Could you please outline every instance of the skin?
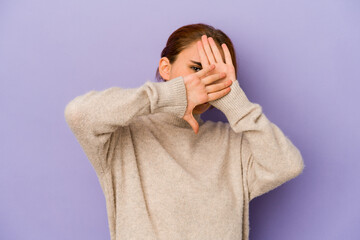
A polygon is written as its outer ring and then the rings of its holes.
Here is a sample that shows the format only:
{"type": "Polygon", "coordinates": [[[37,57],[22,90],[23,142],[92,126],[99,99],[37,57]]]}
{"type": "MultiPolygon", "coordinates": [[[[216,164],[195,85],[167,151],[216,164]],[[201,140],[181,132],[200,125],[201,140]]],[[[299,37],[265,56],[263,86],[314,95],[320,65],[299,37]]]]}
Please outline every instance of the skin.
{"type": "MultiPolygon", "coordinates": [[[[196,64],[191,61],[192,60],[200,63],[201,61],[199,51],[197,44],[197,41],[191,44],[186,48],[178,54],[176,61],[171,65],[168,58],[164,57],[160,59],[159,66],[159,72],[163,79],[166,81],[170,80],[179,76],[184,76],[200,71],[202,68],[202,66],[196,64]]],[[[205,112],[211,106],[210,103],[205,103],[196,106],[193,110],[193,114],[200,114],[205,112]]]]}
{"type": "Polygon", "coordinates": [[[215,66],[214,73],[218,73],[222,72],[226,74],[226,78],[223,80],[232,82],[236,81],[236,75],[235,68],[232,61],[231,54],[226,44],[224,42],[221,46],[222,50],[221,52],[212,37],[208,37],[205,35],[203,35],[200,41],[197,42],[200,57],[203,68],[207,68],[211,64],[215,66]]]}
{"type": "Polygon", "coordinates": [[[219,49],[219,45],[210,37],[203,35],[200,40],[198,40],[191,44],[181,52],[178,55],[178,57],[174,63],[170,64],[169,60],[165,57],[161,58],[159,64],[159,73],[165,81],[168,81],[179,76],[184,76],[184,81],[187,87],[188,99],[189,102],[188,107],[183,118],[191,125],[195,133],[197,134],[199,130],[199,126],[192,114],[200,114],[206,111],[211,106],[210,102],[226,95],[230,90],[230,86],[236,79],[235,68],[232,62],[230,51],[224,42],[219,49]]]}

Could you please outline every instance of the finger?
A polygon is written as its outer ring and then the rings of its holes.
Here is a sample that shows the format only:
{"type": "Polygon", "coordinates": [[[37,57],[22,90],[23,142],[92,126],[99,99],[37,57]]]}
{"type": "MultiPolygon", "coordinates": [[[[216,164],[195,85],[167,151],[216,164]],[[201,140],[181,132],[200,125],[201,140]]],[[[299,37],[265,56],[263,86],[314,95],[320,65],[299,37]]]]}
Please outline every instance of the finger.
{"type": "Polygon", "coordinates": [[[211,84],[207,86],[206,85],[206,90],[208,94],[211,93],[219,91],[228,87],[232,85],[232,81],[231,80],[227,80],[224,82],[217,83],[215,84],[211,84]]]}
{"type": "Polygon", "coordinates": [[[199,125],[195,118],[194,118],[192,113],[191,113],[189,118],[186,120],[192,128],[194,130],[195,134],[197,134],[199,129],[199,125]]]}
{"type": "Polygon", "coordinates": [[[212,71],[215,67],[215,66],[216,65],[213,64],[209,65],[205,68],[204,68],[201,70],[197,72],[195,72],[196,75],[200,78],[201,78],[205,77],[208,72],[212,71]]]}
{"type": "Polygon", "coordinates": [[[208,76],[202,79],[202,83],[204,83],[206,85],[210,84],[220,79],[225,77],[226,75],[226,73],[222,72],[220,73],[216,73],[208,76]]]}
{"type": "Polygon", "coordinates": [[[230,92],[231,90],[231,88],[229,87],[226,88],[216,92],[210,93],[208,93],[208,100],[209,98],[208,102],[215,100],[224,96],[230,92]]]}
{"type": "Polygon", "coordinates": [[[198,53],[199,54],[202,67],[203,68],[205,68],[209,66],[210,64],[207,58],[201,41],[197,41],[197,45],[198,53]]]}
{"type": "MultiPolygon", "coordinates": [[[[199,130],[199,126],[197,122],[196,123],[192,125],[193,131],[194,129],[195,134],[197,134],[199,130]]],[[[195,119],[195,121],[196,121],[196,120],[195,119]]]]}
{"type": "Polygon", "coordinates": [[[229,50],[226,44],[224,43],[223,42],[222,46],[225,56],[226,65],[227,64],[233,65],[231,55],[229,50]]]}
{"type": "Polygon", "coordinates": [[[228,81],[228,79],[226,78],[222,78],[218,80],[217,80],[211,83],[213,84],[222,83],[228,81]]]}
{"type": "Polygon", "coordinates": [[[216,63],[212,52],[209,45],[208,40],[206,35],[202,35],[201,40],[202,38],[203,47],[204,45],[205,52],[210,63],[211,64],[216,63]]]}
{"type": "Polygon", "coordinates": [[[217,63],[223,62],[223,58],[213,38],[211,37],[208,38],[213,54],[214,52],[215,59],[217,63]]]}

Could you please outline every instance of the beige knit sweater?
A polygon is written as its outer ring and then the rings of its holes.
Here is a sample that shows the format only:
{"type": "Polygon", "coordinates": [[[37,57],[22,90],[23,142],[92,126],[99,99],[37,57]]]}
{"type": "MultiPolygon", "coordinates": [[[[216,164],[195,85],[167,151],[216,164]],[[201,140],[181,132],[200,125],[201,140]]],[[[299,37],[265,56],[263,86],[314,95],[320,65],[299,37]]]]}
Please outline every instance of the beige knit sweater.
{"type": "Polygon", "coordinates": [[[225,114],[230,123],[203,121],[199,115],[194,115],[200,126],[198,134],[194,133],[190,125],[182,118],[187,106],[186,87],[181,76],[166,82],[146,82],[138,88],[128,88],[112,87],[99,92],[94,90],[73,99],[65,108],[65,118],[96,172],[105,197],[111,240],[230,240],[249,239],[249,203],[252,199],[277,187],[300,174],[304,168],[303,160],[300,152],[276,125],[269,121],[262,111],[262,107],[258,104],[250,102],[236,79],[227,95],[210,103],[225,114]]]}

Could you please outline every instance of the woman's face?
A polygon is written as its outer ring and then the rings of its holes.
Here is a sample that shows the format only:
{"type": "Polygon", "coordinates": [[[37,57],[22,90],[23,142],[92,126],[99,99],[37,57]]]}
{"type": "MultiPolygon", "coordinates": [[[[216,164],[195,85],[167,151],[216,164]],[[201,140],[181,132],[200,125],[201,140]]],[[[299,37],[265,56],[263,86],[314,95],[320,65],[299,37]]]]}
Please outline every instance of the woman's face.
{"type": "MultiPolygon", "coordinates": [[[[185,76],[196,72],[201,70],[202,68],[200,61],[200,56],[199,56],[196,43],[197,41],[191,44],[186,48],[178,54],[176,61],[172,65],[166,57],[161,58],[159,64],[159,72],[163,79],[167,81],[180,76],[185,76]]],[[[209,103],[205,103],[196,106],[193,110],[193,114],[200,114],[206,111],[211,105],[209,103]]]]}

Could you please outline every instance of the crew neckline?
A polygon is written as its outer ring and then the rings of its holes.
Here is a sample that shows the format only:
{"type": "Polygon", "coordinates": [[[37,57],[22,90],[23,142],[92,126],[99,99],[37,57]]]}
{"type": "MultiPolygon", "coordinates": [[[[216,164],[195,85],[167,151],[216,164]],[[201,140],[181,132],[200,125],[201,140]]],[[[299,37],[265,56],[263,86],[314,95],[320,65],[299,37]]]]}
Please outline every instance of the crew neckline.
{"type": "MultiPolygon", "coordinates": [[[[164,122],[170,125],[173,125],[185,128],[192,128],[188,122],[184,119],[177,116],[171,113],[167,113],[163,112],[162,113],[158,113],[152,116],[155,117],[155,115],[157,115],[156,118],[158,119],[162,122],[164,122]]],[[[193,115],[200,127],[204,122],[201,118],[201,114],[193,114],[193,115]]]]}

